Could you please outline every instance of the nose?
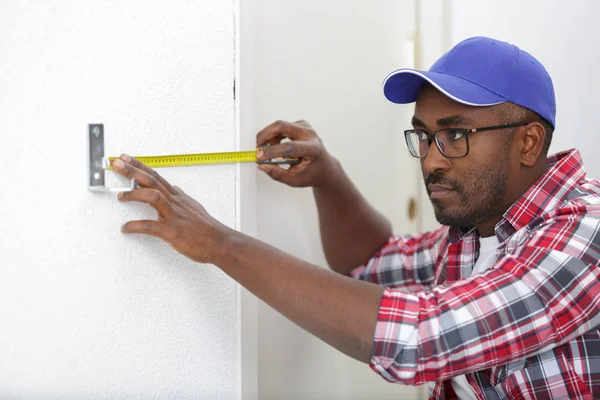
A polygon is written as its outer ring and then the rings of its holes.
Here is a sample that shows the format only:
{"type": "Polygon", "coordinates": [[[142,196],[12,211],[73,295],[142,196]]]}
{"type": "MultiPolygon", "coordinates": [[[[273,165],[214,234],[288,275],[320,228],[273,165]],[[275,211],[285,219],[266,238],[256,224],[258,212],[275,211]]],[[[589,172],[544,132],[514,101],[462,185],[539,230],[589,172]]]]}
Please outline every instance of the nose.
{"type": "Polygon", "coordinates": [[[432,142],[429,149],[427,156],[421,159],[421,161],[424,177],[438,170],[447,171],[451,168],[451,163],[449,159],[442,154],[434,142],[432,142]]]}

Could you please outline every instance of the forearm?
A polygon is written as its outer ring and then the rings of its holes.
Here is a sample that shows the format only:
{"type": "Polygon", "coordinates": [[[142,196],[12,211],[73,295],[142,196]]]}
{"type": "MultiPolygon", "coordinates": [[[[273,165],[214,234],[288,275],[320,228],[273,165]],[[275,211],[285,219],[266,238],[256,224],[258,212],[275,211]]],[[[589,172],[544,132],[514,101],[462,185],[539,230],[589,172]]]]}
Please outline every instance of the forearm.
{"type": "Polygon", "coordinates": [[[336,181],[314,188],[313,191],[318,210],[321,238],[328,263],[333,270],[342,274],[346,274],[356,267],[368,261],[376,251],[384,245],[392,234],[390,222],[382,215],[370,206],[341,168],[337,160],[333,160],[335,171],[336,181]]]}
{"type": "Polygon", "coordinates": [[[214,263],[235,280],[277,311],[304,329],[351,357],[369,363],[372,351],[374,330],[383,288],[376,285],[357,281],[309,264],[282,252],[264,243],[237,232],[232,232],[225,241],[214,263]]]}

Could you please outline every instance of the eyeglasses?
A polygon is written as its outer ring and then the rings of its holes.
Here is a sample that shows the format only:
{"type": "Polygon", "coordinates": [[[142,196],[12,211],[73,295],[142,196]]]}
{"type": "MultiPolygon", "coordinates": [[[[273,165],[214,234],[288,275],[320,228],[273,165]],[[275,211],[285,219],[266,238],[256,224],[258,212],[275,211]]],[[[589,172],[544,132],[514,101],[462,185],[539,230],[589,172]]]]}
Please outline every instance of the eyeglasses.
{"type": "Polygon", "coordinates": [[[448,158],[460,158],[466,156],[469,151],[469,142],[468,138],[469,134],[477,132],[510,128],[527,125],[530,122],[518,122],[509,124],[469,129],[453,128],[443,129],[430,134],[423,130],[419,129],[413,129],[404,131],[406,142],[410,152],[415,158],[423,158],[427,156],[432,142],[435,141],[437,147],[441,153],[448,158]]]}

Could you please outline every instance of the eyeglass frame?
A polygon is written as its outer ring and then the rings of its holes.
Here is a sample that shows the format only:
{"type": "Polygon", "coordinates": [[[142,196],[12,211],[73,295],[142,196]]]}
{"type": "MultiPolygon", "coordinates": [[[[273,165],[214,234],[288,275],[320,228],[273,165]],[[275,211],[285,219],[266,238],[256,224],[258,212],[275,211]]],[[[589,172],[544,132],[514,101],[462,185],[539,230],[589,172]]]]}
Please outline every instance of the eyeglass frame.
{"type": "Polygon", "coordinates": [[[429,149],[431,148],[431,143],[434,142],[438,150],[445,158],[461,158],[467,156],[469,152],[469,134],[471,133],[517,127],[527,125],[532,122],[529,122],[522,121],[514,123],[484,127],[474,128],[447,128],[441,129],[431,134],[421,129],[410,129],[404,131],[405,139],[410,154],[414,157],[420,159],[427,157],[430,151],[424,156],[416,156],[411,150],[413,147],[409,140],[409,134],[418,131],[424,132],[429,141],[429,149]],[[465,134],[466,146],[466,151],[464,155],[458,156],[448,156],[441,148],[437,138],[438,132],[450,130],[460,131],[465,134]]]}

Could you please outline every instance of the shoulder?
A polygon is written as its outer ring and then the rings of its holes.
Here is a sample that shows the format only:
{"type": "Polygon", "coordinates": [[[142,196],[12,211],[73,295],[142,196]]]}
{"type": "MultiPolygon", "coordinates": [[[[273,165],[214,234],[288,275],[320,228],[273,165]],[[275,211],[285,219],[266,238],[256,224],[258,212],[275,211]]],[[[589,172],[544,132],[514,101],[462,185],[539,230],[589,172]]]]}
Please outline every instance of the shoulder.
{"type": "Polygon", "coordinates": [[[521,236],[521,245],[541,249],[560,252],[572,257],[580,259],[588,264],[600,264],[600,186],[596,183],[589,185],[584,184],[572,191],[566,199],[560,204],[536,218],[529,226],[525,233],[517,236],[521,236]]]}

